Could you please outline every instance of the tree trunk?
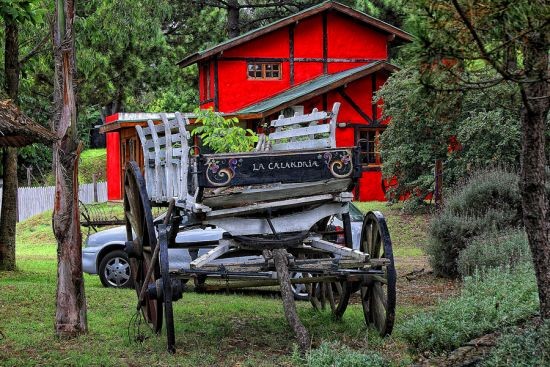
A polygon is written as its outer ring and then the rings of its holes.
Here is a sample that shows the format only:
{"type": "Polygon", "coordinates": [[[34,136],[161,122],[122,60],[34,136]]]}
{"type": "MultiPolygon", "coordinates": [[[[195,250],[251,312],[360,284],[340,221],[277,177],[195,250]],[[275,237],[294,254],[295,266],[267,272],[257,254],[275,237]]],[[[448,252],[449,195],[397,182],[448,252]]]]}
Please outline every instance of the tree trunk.
{"type": "Polygon", "coordinates": [[[56,187],[53,217],[53,230],[58,243],[58,261],[55,328],[57,336],[64,337],[72,337],[87,331],[86,304],[84,290],[84,282],[82,273],[81,234],[79,222],[78,193],[78,162],[80,150],[77,134],[77,116],[75,94],[73,86],[75,70],[74,24],[74,0],[56,0],[56,8],[53,38],[55,65],[54,96],[54,105],[55,111],[53,119],[54,130],[60,139],[54,146],[54,165],[56,180],[56,187]]]}
{"type": "Polygon", "coordinates": [[[16,105],[18,102],[19,78],[20,74],[19,57],[18,29],[18,25],[16,21],[7,17],[4,18],[5,26],[5,74],[6,92],[16,105]]]}
{"type": "Polygon", "coordinates": [[[239,23],[240,17],[239,11],[240,11],[238,0],[228,0],[227,3],[227,27],[228,35],[231,39],[240,35],[240,27],[239,23]]]}
{"type": "Polygon", "coordinates": [[[15,243],[17,212],[17,148],[8,147],[4,149],[3,160],[4,183],[2,190],[2,205],[0,217],[0,270],[15,270],[16,266],[15,251],[15,243]]]}
{"type": "Polygon", "coordinates": [[[548,81],[549,74],[548,67],[548,35],[540,34],[531,38],[525,49],[524,58],[526,79],[531,82],[521,84],[523,106],[521,116],[522,134],[521,176],[520,185],[524,225],[527,233],[537,278],[541,317],[545,319],[550,319],[550,255],[548,201],[545,191],[546,173],[545,141],[546,121],[550,105],[550,87],[548,81]]]}
{"type": "Polygon", "coordinates": [[[290,278],[288,268],[288,259],[286,250],[282,249],[274,249],[272,253],[279,281],[285,316],[288,322],[294,330],[302,354],[305,354],[309,349],[311,345],[311,341],[310,336],[307,330],[301,322],[298,316],[294,299],[294,296],[292,292],[290,278]]]}
{"type": "MultiPolygon", "coordinates": [[[[15,270],[16,266],[15,249],[15,245],[17,214],[17,148],[9,147],[4,150],[3,163],[4,170],[3,174],[2,205],[0,216],[0,270],[15,270]]],[[[16,21],[8,17],[4,17],[5,29],[5,70],[4,68],[6,91],[9,96],[17,105],[19,84],[19,59],[18,26],[16,21]]]]}

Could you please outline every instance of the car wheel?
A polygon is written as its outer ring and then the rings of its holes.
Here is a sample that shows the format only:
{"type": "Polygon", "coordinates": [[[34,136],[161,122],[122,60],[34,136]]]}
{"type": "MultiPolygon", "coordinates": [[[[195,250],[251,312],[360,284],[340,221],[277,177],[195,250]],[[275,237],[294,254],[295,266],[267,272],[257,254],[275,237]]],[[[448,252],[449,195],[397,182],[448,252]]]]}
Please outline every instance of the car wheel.
{"type": "Polygon", "coordinates": [[[127,255],[123,250],[114,250],[105,255],[101,261],[98,269],[101,282],[105,287],[113,287],[117,288],[126,287],[133,287],[133,282],[131,270],[127,255]]]}
{"type": "MultiPolygon", "coordinates": [[[[295,300],[300,300],[304,301],[309,299],[309,297],[306,286],[305,284],[297,283],[291,283],[291,289],[295,300]]],[[[294,272],[290,274],[292,279],[298,279],[303,277],[303,274],[298,272],[294,272]]]]}

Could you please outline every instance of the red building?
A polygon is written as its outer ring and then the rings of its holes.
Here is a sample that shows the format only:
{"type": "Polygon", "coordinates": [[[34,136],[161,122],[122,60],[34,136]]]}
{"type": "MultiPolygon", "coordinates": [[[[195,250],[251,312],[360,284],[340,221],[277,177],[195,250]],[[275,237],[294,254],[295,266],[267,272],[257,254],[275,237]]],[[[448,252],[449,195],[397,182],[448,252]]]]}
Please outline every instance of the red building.
{"type": "Polygon", "coordinates": [[[389,63],[390,47],[412,40],[409,34],[384,22],[336,2],[329,1],[222,43],[216,46],[189,56],[178,64],[183,67],[198,63],[200,106],[236,116],[251,128],[256,128],[265,122],[275,119],[279,114],[310,113],[312,109],[328,110],[335,101],[342,102],[338,119],[337,146],[348,146],[361,145],[363,152],[363,174],[360,180],[357,194],[360,201],[385,200],[380,168],[380,159],[377,147],[379,138],[387,123],[381,119],[381,103],[372,103],[374,93],[397,68],[389,63]]]}
{"type": "Polygon", "coordinates": [[[213,107],[217,111],[233,114],[252,125],[273,119],[281,113],[309,113],[314,108],[326,110],[337,100],[342,103],[338,120],[337,141],[338,146],[361,145],[364,151],[363,166],[363,175],[360,181],[358,195],[360,200],[384,200],[384,195],[380,169],[380,159],[377,148],[379,136],[385,127],[386,121],[381,120],[381,104],[372,104],[373,94],[397,68],[388,63],[391,44],[411,41],[411,36],[405,32],[379,20],[335,2],[326,2],[188,57],[179,63],[183,67],[197,63],[199,68],[199,92],[201,108],[213,107]]]}

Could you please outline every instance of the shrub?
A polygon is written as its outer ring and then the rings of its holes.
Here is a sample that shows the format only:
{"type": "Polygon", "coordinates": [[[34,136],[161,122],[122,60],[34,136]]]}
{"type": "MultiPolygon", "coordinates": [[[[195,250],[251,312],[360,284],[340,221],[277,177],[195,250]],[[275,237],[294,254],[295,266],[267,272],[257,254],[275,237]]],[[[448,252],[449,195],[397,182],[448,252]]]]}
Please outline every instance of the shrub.
{"type": "Polygon", "coordinates": [[[507,367],[522,366],[546,366],[550,365],[550,320],[536,327],[530,326],[521,332],[517,332],[517,328],[508,329],[499,339],[496,346],[492,349],[489,355],[480,365],[486,367],[509,366],[507,367]]]}
{"type": "Polygon", "coordinates": [[[380,367],[389,366],[389,363],[384,360],[378,353],[373,352],[361,353],[336,343],[323,342],[317,349],[312,349],[307,355],[305,361],[307,367],[359,367],[380,367]]]}
{"type": "Polygon", "coordinates": [[[257,135],[250,129],[244,129],[238,125],[239,121],[236,117],[226,119],[219,112],[215,112],[211,109],[203,110],[197,109],[193,112],[197,115],[196,123],[200,124],[192,130],[191,134],[199,136],[204,144],[217,153],[232,152],[244,152],[252,150],[258,139],[257,135]]]}
{"type": "Polygon", "coordinates": [[[465,278],[463,291],[460,296],[443,301],[432,312],[419,314],[407,321],[397,330],[404,337],[413,349],[419,352],[428,351],[436,353],[455,349],[472,339],[505,326],[512,325],[533,315],[538,309],[538,292],[533,269],[530,264],[522,264],[513,269],[491,269],[484,273],[465,278]]]}
{"type": "Polygon", "coordinates": [[[442,211],[436,215],[430,224],[430,240],[427,250],[431,264],[436,274],[444,276],[458,276],[457,261],[459,254],[473,238],[488,232],[500,231],[509,228],[518,228],[521,224],[521,203],[517,175],[503,169],[494,169],[476,172],[466,181],[458,186],[448,193],[446,204],[442,211]]]}
{"type": "Polygon", "coordinates": [[[490,233],[485,234],[471,241],[464,250],[460,252],[458,259],[458,270],[464,276],[471,275],[476,271],[484,271],[489,268],[493,268],[509,266],[513,267],[521,263],[531,261],[530,251],[527,236],[523,230],[511,230],[513,231],[490,233]]]}
{"type": "Polygon", "coordinates": [[[515,172],[502,168],[494,168],[487,170],[480,170],[475,172],[466,180],[460,183],[449,192],[445,207],[445,211],[449,211],[462,216],[467,215],[480,216],[491,210],[508,212],[516,216],[514,219],[519,222],[521,215],[521,198],[518,183],[518,176],[515,172]]]}
{"type": "MultiPolygon", "coordinates": [[[[415,193],[422,197],[433,190],[434,184],[433,172],[435,159],[442,159],[445,170],[443,177],[445,186],[452,185],[474,166],[485,166],[495,164],[517,164],[520,154],[520,140],[519,107],[521,103],[519,91],[515,83],[503,83],[481,90],[474,89],[458,93],[445,91],[449,85],[456,82],[455,76],[433,70],[429,73],[420,73],[416,65],[411,65],[393,74],[378,92],[376,98],[384,101],[384,117],[391,117],[391,122],[381,137],[381,145],[380,150],[384,164],[381,171],[386,179],[397,179],[398,184],[388,189],[389,197],[398,198],[408,194],[415,193]],[[430,80],[425,79],[429,74],[430,80]]],[[[487,69],[480,69],[475,72],[480,77],[490,79],[495,78],[494,71],[487,69]]]]}

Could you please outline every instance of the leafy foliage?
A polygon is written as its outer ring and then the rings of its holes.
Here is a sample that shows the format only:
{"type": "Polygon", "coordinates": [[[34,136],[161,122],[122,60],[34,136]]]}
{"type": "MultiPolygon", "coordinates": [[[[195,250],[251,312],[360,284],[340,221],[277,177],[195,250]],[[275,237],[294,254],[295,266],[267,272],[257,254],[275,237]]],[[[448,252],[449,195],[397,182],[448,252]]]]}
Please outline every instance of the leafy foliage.
{"type": "Polygon", "coordinates": [[[30,21],[34,21],[34,12],[33,3],[36,3],[36,0],[0,0],[0,17],[5,18],[3,19],[9,18],[14,20],[18,22],[30,21]]]}
{"type": "Polygon", "coordinates": [[[521,263],[527,263],[531,261],[531,255],[526,234],[523,230],[510,230],[502,232],[489,232],[474,239],[468,244],[466,248],[459,253],[458,262],[458,270],[461,275],[466,276],[474,274],[476,272],[483,272],[490,268],[497,268],[514,267],[521,263]]]}
{"type": "Polygon", "coordinates": [[[514,269],[491,269],[482,276],[478,274],[465,278],[463,291],[461,295],[442,302],[431,313],[422,313],[405,322],[397,331],[419,352],[426,351],[437,353],[454,349],[474,338],[508,325],[512,325],[533,315],[538,309],[537,287],[533,269],[531,264],[523,264],[514,269]]]}
{"type": "Polygon", "coordinates": [[[529,325],[524,329],[518,332],[518,328],[514,327],[506,329],[498,341],[496,347],[492,349],[488,357],[481,362],[481,367],[496,367],[505,365],[509,367],[532,366],[544,366],[550,364],[550,321],[546,321],[539,325],[529,325]]]}
{"type": "Polygon", "coordinates": [[[79,52],[77,56],[79,74],[87,83],[81,83],[79,92],[81,97],[88,103],[103,106],[113,103],[120,108],[127,103],[130,96],[137,98],[149,88],[161,83],[174,74],[169,71],[173,64],[167,58],[167,45],[161,26],[170,14],[170,7],[167,1],[144,1],[138,2],[125,0],[113,2],[100,0],[82,2],[78,10],[79,16],[76,23],[77,44],[79,52]]]}
{"type": "MultiPolygon", "coordinates": [[[[383,176],[389,179],[396,177],[399,184],[390,188],[389,195],[395,199],[412,192],[411,200],[417,200],[433,190],[434,184],[433,172],[436,159],[442,159],[444,167],[444,185],[449,186],[454,184],[468,172],[475,168],[498,164],[503,165],[516,165],[519,158],[520,137],[517,92],[515,87],[509,84],[501,84],[485,91],[473,90],[462,93],[447,92],[430,88],[423,84],[420,73],[416,67],[408,67],[392,75],[376,97],[385,101],[384,115],[391,118],[391,122],[381,138],[381,152],[384,163],[383,176]]],[[[432,83],[442,86],[450,82],[448,76],[440,73],[432,75],[432,83]]]]}
{"type": "Polygon", "coordinates": [[[449,191],[446,205],[441,212],[436,215],[430,224],[430,241],[426,250],[432,266],[437,274],[447,276],[458,276],[457,261],[459,254],[467,245],[469,241],[480,235],[509,228],[515,228],[521,225],[521,204],[518,183],[518,178],[516,174],[502,169],[475,172],[468,180],[449,191]]]}
{"type": "Polygon", "coordinates": [[[211,109],[204,110],[196,109],[195,113],[197,116],[196,123],[201,125],[196,126],[192,131],[192,135],[198,135],[201,139],[203,144],[207,146],[217,153],[226,152],[242,152],[251,151],[258,139],[257,135],[250,129],[245,129],[237,125],[239,122],[236,117],[226,118],[220,112],[215,112],[211,109]]]}
{"type": "Polygon", "coordinates": [[[40,144],[32,144],[18,149],[18,177],[26,178],[27,172],[27,168],[30,167],[32,171],[31,173],[32,177],[31,180],[32,184],[42,184],[46,182],[48,176],[51,176],[51,170],[49,169],[53,158],[52,155],[51,147],[40,144]]]}
{"type": "Polygon", "coordinates": [[[389,366],[389,363],[382,358],[378,353],[374,352],[361,353],[339,344],[335,342],[323,342],[319,347],[310,351],[305,358],[305,365],[308,367],[380,367],[389,366]]]}

